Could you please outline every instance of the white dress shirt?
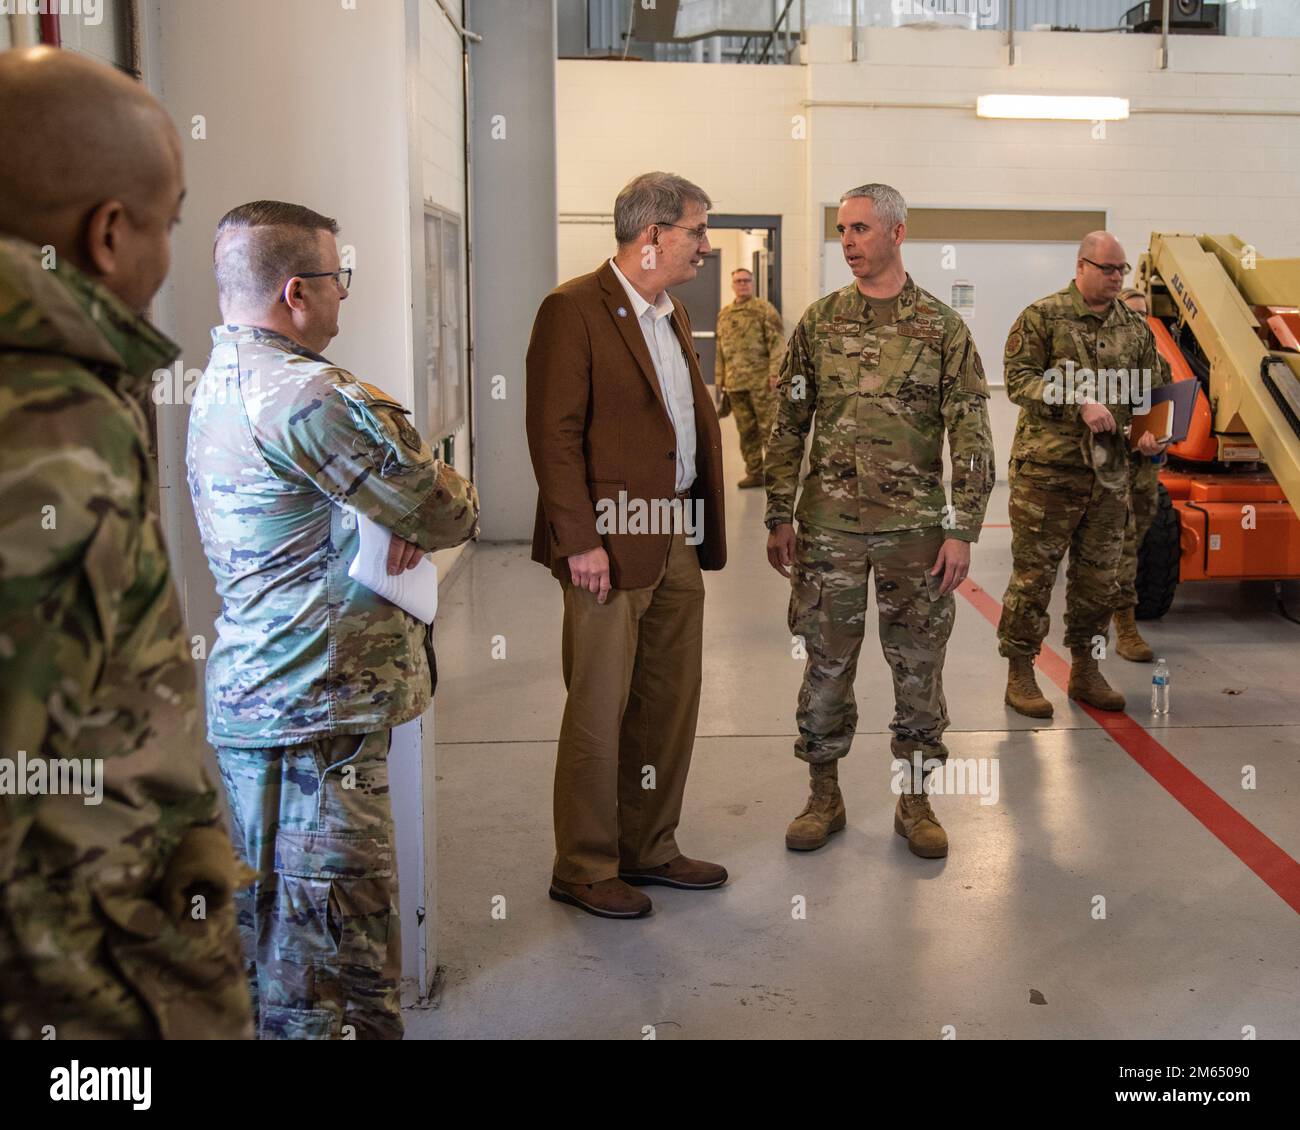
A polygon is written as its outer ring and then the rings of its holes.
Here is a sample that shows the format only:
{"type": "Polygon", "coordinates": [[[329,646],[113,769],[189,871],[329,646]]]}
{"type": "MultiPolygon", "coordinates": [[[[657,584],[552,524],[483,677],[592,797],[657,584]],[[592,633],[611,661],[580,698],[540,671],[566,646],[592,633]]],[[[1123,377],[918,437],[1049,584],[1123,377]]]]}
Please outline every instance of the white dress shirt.
{"type": "Polygon", "coordinates": [[[631,306],[630,314],[636,318],[646,343],[676,436],[676,491],[688,490],[696,478],[696,451],[697,439],[694,418],[694,400],[689,368],[681,343],[672,326],[673,305],[666,291],[660,290],[652,305],[640,295],[611,259],[610,264],[626,293],[631,306]]]}

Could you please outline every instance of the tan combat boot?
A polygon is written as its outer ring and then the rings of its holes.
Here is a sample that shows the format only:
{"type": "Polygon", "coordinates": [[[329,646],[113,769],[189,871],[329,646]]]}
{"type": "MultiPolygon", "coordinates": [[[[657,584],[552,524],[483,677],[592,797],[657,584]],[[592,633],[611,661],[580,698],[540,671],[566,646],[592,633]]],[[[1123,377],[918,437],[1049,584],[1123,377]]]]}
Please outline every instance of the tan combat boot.
{"type": "Polygon", "coordinates": [[[1154,658],[1153,651],[1140,634],[1137,627],[1134,607],[1115,611],[1113,619],[1116,631],[1116,652],[1125,659],[1136,662],[1152,662],[1154,658]]]}
{"type": "Polygon", "coordinates": [[[1125,707],[1125,697],[1109,685],[1102,675],[1089,646],[1071,648],[1072,661],[1068,685],[1068,693],[1070,697],[1108,711],[1122,711],[1125,707]]]}
{"type": "Polygon", "coordinates": [[[844,829],[846,825],[846,811],[838,785],[838,762],[810,765],[811,793],[805,808],[788,827],[785,843],[788,849],[796,851],[810,851],[824,846],[830,834],[844,829]]]}
{"type": "Polygon", "coordinates": [[[931,807],[929,798],[925,793],[915,794],[904,793],[899,796],[895,814],[894,826],[897,833],[907,838],[909,849],[912,853],[924,858],[942,858],[948,854],[948,838],[931,807]]]}
{"type": "Polygon", "coordinates": [[[1005,698],[1005,703],[1023,715],[1036,718],[1049,718],[1053,716],[1054,710],[1052,705],[1042,694],[1036,682],[1032,657],[1011,657],[1009,661],[1009,675],[1005,698]]]}

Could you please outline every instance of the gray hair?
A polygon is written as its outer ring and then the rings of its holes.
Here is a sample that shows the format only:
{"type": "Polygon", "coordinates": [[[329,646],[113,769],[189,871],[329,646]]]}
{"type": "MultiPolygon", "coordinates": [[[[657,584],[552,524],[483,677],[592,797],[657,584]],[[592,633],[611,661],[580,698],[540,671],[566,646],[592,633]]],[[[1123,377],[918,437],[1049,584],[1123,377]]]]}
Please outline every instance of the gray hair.
{"type": "Polygon", "coordinates": [[[660,172],[652,172],[638,175],[622,189],[616,199],[614,209],[615,239],[621,247],[633,242],[641,232],[653,223],[675,223],[692,204],[702,205],[708,211],[712,206],[712,202],[706,193],[695,184],[675,174],[660,172]]]}
{"type": "Polygon", "coordinates": [[[317,231],[326,231],[337,236],[340,229],[337,221],[301,205],[261,199],[230,210],[219,222],[214,241],[214,265],[220,306],[224,310],[261,306],[274,300],[277,291],[294,273],[321,270],[317,231]]]}
{"type": "Polygon", "coordinates": [[[885,184],[871,183],[852,188],[840,196],[840,204],[851,198],[867,198],[873,202],[878,216],[885,226],[892,229],[898,225],[907,223],[907,205],[902,195],[893,187],[885,184]]]}

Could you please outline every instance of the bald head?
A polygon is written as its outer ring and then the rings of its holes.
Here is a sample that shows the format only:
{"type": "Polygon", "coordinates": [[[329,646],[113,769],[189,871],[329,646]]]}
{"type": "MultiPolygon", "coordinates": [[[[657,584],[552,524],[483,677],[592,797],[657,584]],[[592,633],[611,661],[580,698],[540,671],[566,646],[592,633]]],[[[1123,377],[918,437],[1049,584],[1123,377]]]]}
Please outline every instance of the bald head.
{"type": "Polygon", "coordinates": [[[1095,231],[1086,235],[1080,245],[1078,254],[1081,258],[1085,257],[1104,262],[1124,262],[1124,251],[1116,236],[1106,231],[1095,231]]]}
{"type": "Polygon", "coordinates": [[[1131,268],[1126,261],[1123,247],[1111,232],[1095,231],[1086,235],[1080,244],[1076,265],[1076,285],[1087,305],[1099,311],[1109,306],[1123,287],[1125,275],[1131,268]]]}
{"type": "Polygon", "coordinates": [[[170,259],[168,236],[183,194],[179,137],[161,105],[139,84],[110,67],[65,50],[41,47],[0,52],[0,232],[52,247],[56,252],[99,280],[136,310],[144,310],[163,279],[170,259]]]}

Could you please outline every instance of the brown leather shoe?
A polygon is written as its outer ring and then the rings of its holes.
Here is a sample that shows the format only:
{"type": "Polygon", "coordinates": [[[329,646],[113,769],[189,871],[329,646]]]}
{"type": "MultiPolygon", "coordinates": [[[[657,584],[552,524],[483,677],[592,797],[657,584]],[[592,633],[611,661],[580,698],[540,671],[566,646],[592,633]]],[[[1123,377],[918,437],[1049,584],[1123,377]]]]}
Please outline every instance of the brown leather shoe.
{"type": "Polygon", "coordinates": [[[764,486],[765,480],[763,474],[748,474],[737,484],[740,489],[750,489],[764,486]]]}
{"type": "Polygon", "coordinates": [[[729,876],[726,869],[718,864],[690,859],[682,854],[672,860],[655,868],[630,870],[620,869],[619,878],[634,886],[660,885],[689,890],[699,890],[716,888],[724,884],[729,876]]]}
{"type": "Polygon", "coordinates": [[[652,913],[653,904],[648,897],[635,890],[620,879],[610,878],[590,884],[569,883],[553,877],[549,892],[550,899],[570,904],[597,916],[608,918],[640,918],[652,913]]]}

